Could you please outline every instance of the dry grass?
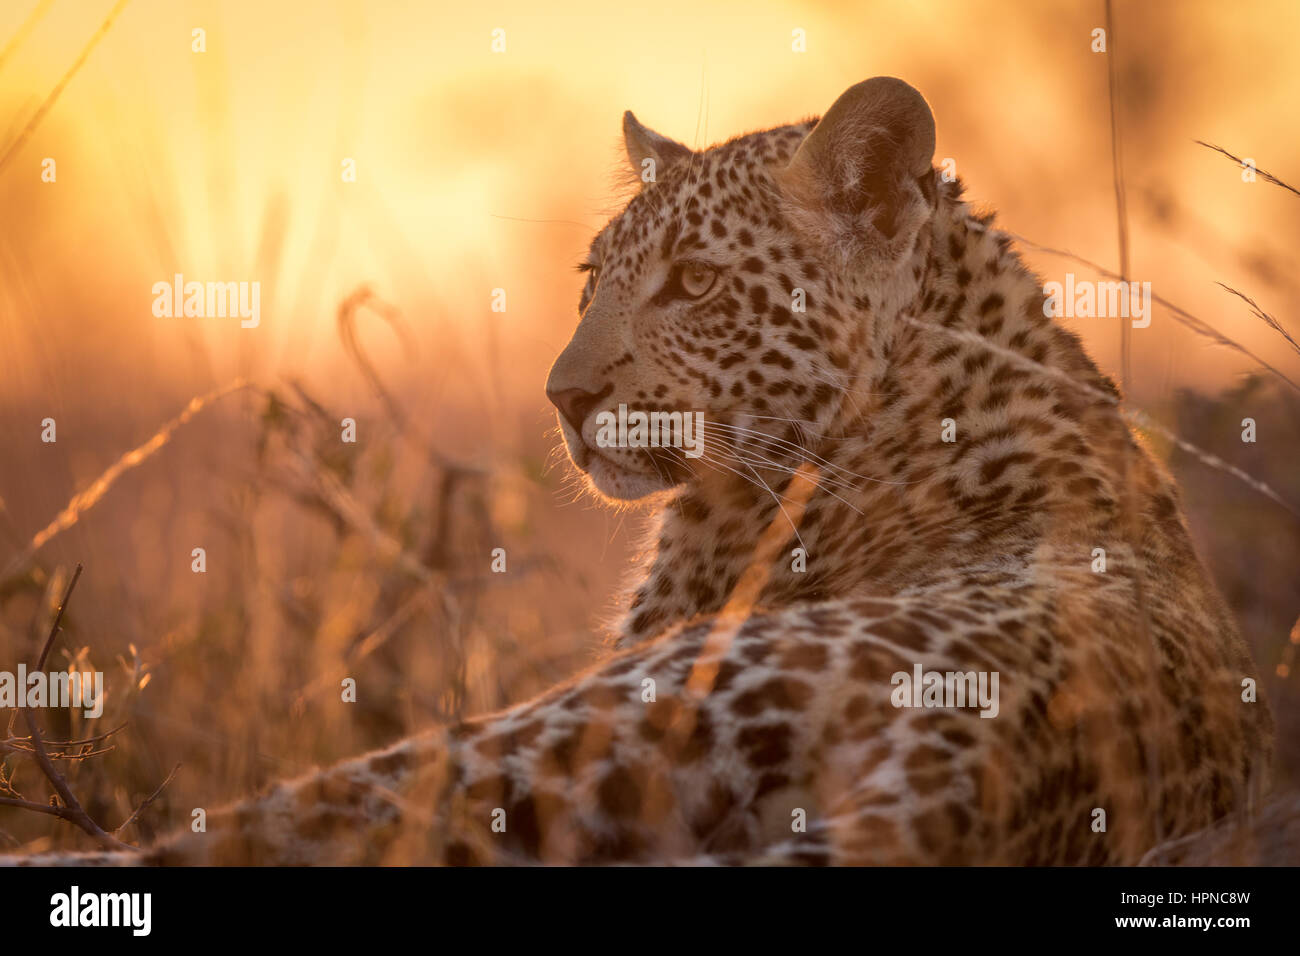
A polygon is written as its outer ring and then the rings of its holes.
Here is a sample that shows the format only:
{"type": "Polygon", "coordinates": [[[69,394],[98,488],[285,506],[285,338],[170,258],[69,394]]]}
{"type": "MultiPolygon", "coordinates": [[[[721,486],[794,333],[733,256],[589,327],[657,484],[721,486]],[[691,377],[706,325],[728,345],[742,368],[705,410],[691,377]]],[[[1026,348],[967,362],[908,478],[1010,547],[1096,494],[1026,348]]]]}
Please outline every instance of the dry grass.
{"type": "MultiPolygon", "coordinates": [[[[362,348],[361,316],[374,313],[402,337],[400,313],[370,289],[359,289],[334,307],[335,328],[353,364],[355,389],[369,397],[346,405],[364,435],[355,446],[340,443],[341,399],[302,382],[244,381],[184,401],[195,389],[152,402],[153,409],[183,407],[180,416],[100,409],[73,383],[66,384],[60,419],[81,421],[76,455],[44,461],[24,446],[1,475],[0,528],[11,539],[0,560],[0,669],[34,656],[67,586],[69,566],[83,561],[87,569],[54,659],[59,666],[105,670],[110,708],[92,729],[77,710],[46,713],[46,736],[93,748],[69,761],[63,773],[89,818],[125,841],[140,842],[188,820],[192,807],[213,807],[279,777],[371,748],[428,726],[524,699],[578,669],[597,650],[599,618],[626,563],[635,529],[562,504],[561,473],[541,467],[551,438],[536,432],[521,448],[466,461],[464,448],[482,446],[483,418],[447,416],[434,427],[425,397],[362,348]],[[492,547],[507,548],[510,573],[494,576],[488,569],[492,547]],[[202,545],[209,554],[206,574],[189,571],[189,549],[202,545]],[[345,675],[358,681],[358,703],[342,703],[338,686],[345,675]]],[[[1300,475],[1283,449],[1300,448],[1300,387],[1274,365],[1188,311],[1157,296],[1169,315],[1207,342],[1232,350],[1268,371],[1219,396],[1180,391],[1141,419],[1181,480],[1195,537],[1270,679],[1265,689],[1278,718],[1282,783],[1300,785],[1300,698],[1292,665],[1300,594],[1300,524],[1284,512],[1300,500],[1300,475]],[[1252,447],[1235,441],[1245,405],[1268,441],[1252,447]]],[[[49,815],[0,812],[0,846],[86,847],[90,838],[49,815]]],[[[277,285],[287,213],[274,194],[268,198],[250,274],[277,285]]],[[[0,171],[30,138],[126,1],[120,2],[0,158],[0,171]]],[[[137,200],[163,263],[183,262],[191,250],[173,248],[159,196],[152,175],[137,200]]],[[[4,781],[28,798],[43,799],[47,781],[24,752],[8,750],[0,761],[4,781]]],[[[0,407],[0,435],[31,435],[31,406],[0,407]]],[[[315,319],[316,278],[297,276],[295,320],[315,319]]],[[[309,244],[314,262],[334,246],[340,224],[323,215],[309,244]]],[[[224,208],[231,170],[219,167],[209,181],[211,207],[224,208]]],[[[1117,202],[1125,220],[1118,113],[1113,116],[1117,202]]],[[[214,364],[195,334],[193,367],[210,371],[214,364]]],[[[1231,288],[1294,347],[1282,324],[1231,288]]],[[[496,394],[494,412],[501,420],[523,415],[496,394]]],[[[1107,277],[1128,277],[1127,251],[1118,275],[1074,255],[1107,277]]],[[[217,87],[207,90],[215,115],[226,106],[217,87]]],[[[383,239],[402,251],[405,238],[385,230],[383,239]]],[[[2,284],[24,288],[16,267],[2,284]]],[[[1260,169],[1266,181],[1297,191],[1260,169]]]]}
{"type": "MultiPolygon", "coordinates": [[[[8,669],[31,656],[32,643],[64,578],[62,554],[84,554],[87,578],[65,624],[66,638],[50,666],[105,670],[109,707],[96,726],[126,726],[92,756],[70,765],[67,779],[91,818],[135,843],[188,818],[192,807],[212,807],[276,778],[382,744],[430,725],[497,708],[537,692],[589,661],[597,621],[583,603],[594,598],[556,542],[591,520],[590,513],[571,515],[565,532],[539,514],[555,506],[558,478],[524,462],[492,472],[456,463],[413,430],[399,400],[360,356],[357,365],[374,388],[375,400],[356,415],[366,439],[354,445],[340,441],[341,412],[300,383],[264,386],[241,383],[195,399],[147,440],[111,461],[55,518],[32,531],[28,515],[8,512],[13,551],[2,558],[8,573],[0,578],[0,658],[8,669]],[[201,499],[225,501],[204,523],[209,570],[189,573],[189,546],[175,542],[172,587],[153,581],[114,595],[114,569],[132,564],[130,534],[89,548],[81,537],[99,522],[146,526],[167,518],[147,496],[160,480],[181,498],[197,476],[205,476],[194,511],[214,510],[201,499]],[[238,435],[215,474],[202,451],[215,433],[227,440],[238,435]],[[339,683],[345,675],[358,681],[358,703],[342,703],[339,683]],[[491,550],[506,547],[508,574],[490,573],[491,550]],[[214,402],[237,391],[256,397],[247,409],[214,402]],[[184,768],[165,789],[158,786],[179,762],[184,768]],[[139,595],[150,601],[141,621],[139,595]]],[[[41,847],[85,846],[85,835],[32,814],[3,813],[0,842],[41,847]]],[[[23,753],[3,754],[4,781],[27,799],[44,800],[41,776],[23,753]]],[[[46,712],[49,736],[76,741],[90,732],[79,710],[46,712]]],[[[12,472],[6,476],[10,501],[31,498],[12,472]]]]}

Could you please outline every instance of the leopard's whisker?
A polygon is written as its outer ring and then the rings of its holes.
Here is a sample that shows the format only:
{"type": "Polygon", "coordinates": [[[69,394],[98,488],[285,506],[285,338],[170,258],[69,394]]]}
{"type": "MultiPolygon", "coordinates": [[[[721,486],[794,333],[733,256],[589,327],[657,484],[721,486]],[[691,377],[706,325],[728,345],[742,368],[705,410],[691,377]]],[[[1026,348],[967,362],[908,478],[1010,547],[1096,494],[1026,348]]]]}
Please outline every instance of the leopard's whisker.
{"type": "Polygon", "coordinates": [[[877,478],[857,473],[834,463],[800,445],[754,430],[722,422],[718,422],[705,419],[706,428],[716,429],[753,440],[774,443],[784,446],[805,457],[809,462],[853,478],[875,483],[893,485],[904,485],[916,483],[911,481],[877,478]]]}
{"type": "MultiPolygon", "coordinates": [[[[865,514],[846,499],[836,494],[825,486],[834,486],[850,492],[860,490],[859,487],[841,478],[823,473],[819,467],[816,481],[825,488],[827,492],[860,515],[865,514]]],[[[800,461],[793,467],[769,459],[755,451],[750,450],[749,454],[754,455],[755,459],[746,459],[739,449],[735,447],[729,456],[751,465],[763,465],[785,472],[793,472],[805,461],[800,461]]],[[[709,439],[705,439],[706,447],[715,447],[709,445],[709,439]]],[[[718,439],[712,439],[716,443],[718,439]]]]}
{"type": "MultiPolygon", "coordinates": [[[[751,478],[715,458],[710,461],[705,461],[707,456],[701,455],[696,461],[720,468],[764,490],[774,501],[789,524],[792,532],[802,548],[804,545],[797,527],[786,511],[783,503],[791,500],[774,492],[753,467],[745,462],[741,462],[753,474],[751,478]]],[[[680,452],[681,449],[667,449],[672,452],[680,452]]]]}

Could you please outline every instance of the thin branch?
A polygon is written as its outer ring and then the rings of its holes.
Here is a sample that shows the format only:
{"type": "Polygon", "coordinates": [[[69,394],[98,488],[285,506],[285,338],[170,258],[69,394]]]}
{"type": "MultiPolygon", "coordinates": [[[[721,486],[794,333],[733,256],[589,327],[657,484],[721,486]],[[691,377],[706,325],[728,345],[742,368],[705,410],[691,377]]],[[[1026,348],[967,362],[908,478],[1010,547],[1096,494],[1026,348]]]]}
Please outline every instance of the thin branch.
{"type": "Polygon", "coordinates": [[[83,65],[99,41],[106,35],[129,0],[118,0],[98,29],[83,48],[80,54],[56,85],[21,132],[0,157],[0,172],[17,153],[50,111],[66,87],[83,65]]]}
{"type": "Polygon", "coordinates": [[[443,576],[423,564],[418,557],[405,548],[400,542],[376,523],[363,507],[334,475],[315,467],[314,463],[299,449],[289,444],[288,450],[298,476],[318,493],[322,504],[349,527],[368,538],[376,549],[386,560],[390,560],[403,572],[421,584],[432,585],[442,582],[443,576]]]}
{"type": "Polygon", "coordinates": [[[54,816],[80,826],[77,815],[67,807],[51,804],[44,804],[19,798],[0,797],[0,806],[13,807],[54,816]]]}
{"type": "Polygon", "coordinates": [[[1296,518],[1300,518],[1300,508],[1285,499],[1266,483],[1256,478],[1234,465],[1184,439],[1172,430],[1152,419],[1140,409],[1130,408],[1122,413],[1131,421],[1146,429],[1158,432],[1181,449],[1207,466],[1231,475],[1266,497],[1287,511],[1296,518]]]}
{"type": "Polygon", "coordinates": [[[382,299],[368,286],[362,285],[346,297],[339,305],[336,318],[339,335],[345,349],[383,404],[400,433],[418,445],[434,465],[453,473],[483,475],[483,469],[453,461],[415,429],[401,405],[387,388],[363,349],[357,336],[356,319],[358,313],[364,306],[383,319],[395,333],[409,354],[415,354],[409,330],[403,322],[400,310],[382,299]]]}
{"type": "Polygon", "coordinates": [[[120,833],[138,818],[140,814],[153,804],[174,777],[182,765],[178,762],[164,780],[148,798],[142,802],[128,818],[114,831],[114,835],[120,833]]]}
{"type": "MultiPolygon", "coordinates": [[[[61,749],[86,745],[94,745],[124,730],[129,726],[129,722],[124,722],[117,727],[94,736],[73,740],[45,740],[47,747],[57,747],[61,749]]],[[[24,737],[11,737],[0,741],[0,747],[8,747],[12,749],[27,752],[30,746],[30,738],[24,737]]]]}
{"type": "MultiPolygon", "coordinates": [[[[1283,381],[1300,393],[1300,385],[1272,365],[1256,355],[1244,346],[1216,330],[1206,322],[1157,294],[1153,293],[1151,299],[1167,309],[1174,319],[1197,334],[1210,340],[1221,346],[1229,348],[1245,356],[1283,381]]],[[[1019,243],[1033,249],[1073,260],[1091,268],[1101,275],[1114,279],[1121,278],[1118,274],[1093,261],[1069,251],[1037,243],[1017,233],[1003,230],[1019,243]]]]}
{"type": "Polygon", "coordinates": [[[249,387],[250,383],[239,379],[205,395],[193,397],[179,415],[164,424],[149,440],[124,454],[108,468],[85,490],[74,496],[58,516],[34,536],[23,550],[13,558],[0,574],[0,582],[8,580],[24,571],[38,550],[56,535],[77,523],[81,515],[97,504],[121,474],[140,465],[168,442],[176,430],[187,423],[204,407],[236,391],[249,387]]]}
{"type": "Polygon", "coordinates": [[[419,588],[409,595],[396,611],[345,654],[343,663],[311,681],[299,691],[293,705],[295,712],[302,713],[307,698],[332,685],[359,662],[381,647],[419,612],[426,609],[433,601],[433,591],[426,588],[419,588]]]}
{"type": "MultiPolygon", "coordinates": [[[[40,728],[31,710],[20,694],[16,709],[21,712],[29,730],[33,757],[62,802],[62,806],[44,808],[38,811],[51,814],[72,823],[94,838],[105,849],[138,852],[138,848],[123,843],[99,827],[80,804],[66,780],[55,766],[43,743],[40,728]]],[[[83,568],[78,564],[63,596],[35,669],[39,670],[43,667],[52,646],[59,633],[64,613],[83,568]]],[[[30,809],[45,806],[27,801],[14,802],[7,797],[3,803],[30,809]]]]}
{"type": "Polygon", "coordinates": [[[32,9],[27,18],[0,52],[0,71],[14,52],[27,38],[31,32],[52,6],[54,0],[42,0],[32,9]]]}
{"type": "MultiPolygon", "coordinates": [[[[61,760],[78,761],[112,752],[116,746],[111,746],[98,749],[85,749],[81,752],[73,753],[63,749],[47,751],[52,760],[61,760]]],[[[19,746],[5,743],[0,745],[4,751],[17,753],[34,754],[36,750],[31,746],[19,746]]],[[[53,747],[61,747],[58,741],[49,741],[49,745],[53,747]]],[[[24,740],[30,742],[30,738],[15,738],[24,740]]]]}
{"type": "MultiPolygon", "coordinates": [[[[1118,73],[1116,39],[1111,0],[1105,0],[1105,16],[1107,40],[1109,44],[1107,56],[1108,94],[1112,152],[1112,173],[1116,204],[1119,260],[1119,273],[1122,281],[1127,282],[1130,273],[1129,238],[1126,193],[1123,171],[1118,98],[1118,73]]],[[[1129,394],[1131,374],[1131,325],[1125,318],[1120,318],[1121,342],[1121,387],[1124,394],[1129,394]]],[[[1127,462],[1124,469],[1127,475],[1127,462]]]]}
{"type": "Polygon", "coordinates": [[[1230,293],[1240,298],[1249,306],[1256,317],[1283,336],[1293,350],[1300,354],[1300,345],[1276,318],[1263,311],[1254,300],[1237,290],[1219,281],[1217,284],[1230,293]]]}
{"type": "Polygon", "coordinates": [[[58,608],[50,630],[35,667],[35,671],[43,671],[50,651],[57,636],[61,629],[61,625],[69,599],[83,571],[83,565],[78,563],[67,586],[62,600],[58,608]]]}
{"type": "Polygon", "coordinates": [[[1243,167],[1252,169],[1266,180],[1295,194],[1300,196],[1300,191],[1263,169],[1255,166],[1253,162],[1248,165],[1244,159],[1233,154],[1222,147],[1200,140],[1195,140],[1196,143],[1221,154],[1231,159],[1239,165],[1243,167]]]}
{"type": "MultiPolygon", "coordinates": [[[[36,671],[43,671],[54,641],[61,628],[61,624],[68,600],[80,577],[84,567],[78,562],[71,579],[65,590],[64,597],[58,608],[50,630],[35,667],[36,671]]],[[[12,713],[8,725],[7,736],[12,737],[13,725],[21,705],[12,713]]],[[[32,753],[36,749],[34,740],[32,753]]]]}
{"type": "Polygon", "coordinates": [[[106,849],[138,852],[138,848],[121,842],[98,826],[80,804],[67,782],[54,765],[40,740],[39,728],[30,710],[23,707],[23,715],[33,736],[34,758],[62,801],[67,812],[62,818],[72,823],[94,838],[106,849]]]}

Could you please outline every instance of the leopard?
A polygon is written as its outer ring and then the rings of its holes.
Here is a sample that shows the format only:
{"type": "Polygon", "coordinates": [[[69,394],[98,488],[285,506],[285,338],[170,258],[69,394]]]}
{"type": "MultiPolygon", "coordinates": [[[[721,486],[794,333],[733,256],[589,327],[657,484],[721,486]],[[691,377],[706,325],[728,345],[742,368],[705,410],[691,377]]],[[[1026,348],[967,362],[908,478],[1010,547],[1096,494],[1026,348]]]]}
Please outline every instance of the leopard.
{"type": "Polygon", "coordinates": [[[906,81],[882,75],[850,86],[823,115],[694,150],[623,115],[629,200],[596,236],[583,260],[577,324],[545,383],[572,472],[605,504],[645,511],[649,531],[605,658],[529,702],[436,728],[270,788],[144,850],[81,854],[79,863],[268,864],[1133,865],[1150,849],[1254,808],[1269,790],[1273,726],[1249,649],[1196,552],[1177,486],[1130,416],[1119,389],[1052,312],[1044,287],[990,211],[972,208],[960,178],[935,165],[936,123],[928,101],[906,81]],[[610,441],[600,425],[621,407],[699,422],[692,448],[670,427],[663,442],[610,441]]]}

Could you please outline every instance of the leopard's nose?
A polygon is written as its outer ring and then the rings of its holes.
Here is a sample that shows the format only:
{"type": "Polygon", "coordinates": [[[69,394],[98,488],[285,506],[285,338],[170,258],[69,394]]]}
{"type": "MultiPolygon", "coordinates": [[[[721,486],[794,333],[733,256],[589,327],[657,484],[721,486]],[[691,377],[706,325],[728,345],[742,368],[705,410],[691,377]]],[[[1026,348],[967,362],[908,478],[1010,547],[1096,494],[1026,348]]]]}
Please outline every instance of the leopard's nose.
{"type": "Polygon", "coordinates": [[[583,424],[594,407],[612,392],[613,388],[611,383],[597,393],[589,392],[579,388],[566,388],[557,390],[547,389],[547,396],[577,433],[581,434],[583,424]]]}

